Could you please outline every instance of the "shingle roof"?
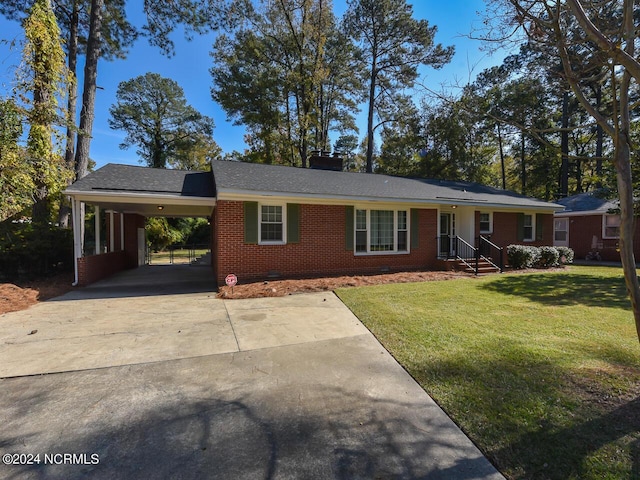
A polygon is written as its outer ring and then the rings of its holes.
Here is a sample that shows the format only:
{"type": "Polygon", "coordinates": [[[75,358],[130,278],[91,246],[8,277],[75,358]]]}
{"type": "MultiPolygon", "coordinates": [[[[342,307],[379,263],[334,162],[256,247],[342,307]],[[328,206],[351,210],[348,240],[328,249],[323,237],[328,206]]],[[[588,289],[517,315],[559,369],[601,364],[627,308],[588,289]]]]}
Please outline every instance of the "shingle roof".
{"type": "Polygon", "coordinates": [[[357,200],[369,199],[429,203],[460,203],[498,205],[509,207],[540,208],[562,210],[560,206],[507,191],[474,183],[397,177],[385,175],[330,171],[229,161],[212,161],[212,167],[218,193],[261,193],[275,195],[326,197],[336,197],[357,200]]]}
{"type": "Polygon", "coordinates": [[[215,197],[215,191],[211,172],[200,172],[164,169],[156,169],[144,167],[114,164],[108,164],[77,181],[66,190],[70,193],[105,192],[115,193],[119,192],[126,193],[173,195],[183,197],[215,197]]]}
{"type": "Polygon", "coordinates": [[[322,199],[335,198],[353,201],[374,200],[396,202],[441,204],[445,203],[502,206],[506,208],[561,209],[559,205],[520,195],[516,193],[474,183],[464,182],[397,177],[387,175],[341,172],[228,161],[212,161],[213,173],[151,168],[116,164],[108,164],[76,182],[67,189],[67,193],[149,194],[212,198],[221,194],[274,195],[322,199]]]}
{"type": "Polygon", "coordinates": [[[618,208],[618,202],[601,197],[598,192],[587,192],[578,194],[561,199],[557,203],[562,205],[566,208],[563,213],[582,212],[599,212],[606,213],[610,210],[618,208]]]}

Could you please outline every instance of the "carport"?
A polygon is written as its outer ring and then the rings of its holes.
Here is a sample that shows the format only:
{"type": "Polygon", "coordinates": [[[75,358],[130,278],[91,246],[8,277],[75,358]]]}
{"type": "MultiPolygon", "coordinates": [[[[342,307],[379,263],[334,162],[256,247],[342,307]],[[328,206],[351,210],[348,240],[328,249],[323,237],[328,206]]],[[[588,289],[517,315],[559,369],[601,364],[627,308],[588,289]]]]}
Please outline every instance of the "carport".
{"type": "Polygon", "coordinates": [[[211,217],[215,204],[215,190],[212,173],[149,168],[124,165],[109,164],[77,181],[66,190],[65,194],[71,197],[74,241],[74,267],[75,275],[74,286],[84,286],[123,270],[142,266],[145,261],[145,242],[144,221],[146,217],[211,217]],[[92,252],[85,252],[85,214],[87,205],[94,209],[95,215],[94,233],[95,237],[95,247],[92,252]],[[107,212],[106,229],[106,247],[101,246],[101,212],[107,212]]]}

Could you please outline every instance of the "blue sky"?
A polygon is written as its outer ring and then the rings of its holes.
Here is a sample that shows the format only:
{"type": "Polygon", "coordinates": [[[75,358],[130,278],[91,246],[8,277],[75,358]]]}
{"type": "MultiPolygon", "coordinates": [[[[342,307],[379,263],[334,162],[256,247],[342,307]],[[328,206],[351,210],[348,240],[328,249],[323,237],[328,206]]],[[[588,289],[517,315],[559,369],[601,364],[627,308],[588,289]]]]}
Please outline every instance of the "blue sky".
{"type": "MultiPolygon", "coordinates": [[[[225,113],[210,97],[211,79],[209,73],[212,61],[209,55],[216,34],[200,36],[188,42],[184,40],[181,31],[172,36],[176,46],[175,56],[168,58],[162,55],[157,48],[150,47],[145,39],[139,39],[131,49],[127,59],[100,63],[98,73],[98,85],[103,88],[97,91],[96,112],[91,149],[91,157],[99,167],[109,163],[139,164],[134,147],[124,150],[118,147],[125,135],[122,131],[111,130],[108,124],[109,108],[114,103],[117,87],[120,82],[150,72],[154,72],[177,81],[184,90],[187,101],[202,113],[212,117],[215,122],[214,138],[225,152],[244,151],[243,127],[233,125],[227,121],[225,113]]],[[[418,0],[413,2],[415,18],[423,18],[439,28],[435,42],[456,46],[456,53],[451,63],[439,70],[425,68],[421,70],[421,83],[433,90],[440,91],[442,86],[463,85],[484,69],[500,63],[504,54],[489,55],[481,49],[481,42],[466,37],[474,27],[480,27],[481,21],[478,12],[484,11],[484,2],[480,0],[418,0]]],[[[21,53],[18,49],[9,49],[7,45],[0,45],[0,97],[11,88],[15,66],[20,63],[21,53]]],[[[0,17],[0,39],[10,40],[23,38],[20,25],[0,17]]],[[[142,16],[142,1],[129,2],[128,13],[133,22],[142,16]]],[[[334,10],[337,16],[341,16],[346,8],[344,0],[334,0],[334,10]]],[[[365,111],[358,116],[361,138],[366,133],[365,111]]]]}

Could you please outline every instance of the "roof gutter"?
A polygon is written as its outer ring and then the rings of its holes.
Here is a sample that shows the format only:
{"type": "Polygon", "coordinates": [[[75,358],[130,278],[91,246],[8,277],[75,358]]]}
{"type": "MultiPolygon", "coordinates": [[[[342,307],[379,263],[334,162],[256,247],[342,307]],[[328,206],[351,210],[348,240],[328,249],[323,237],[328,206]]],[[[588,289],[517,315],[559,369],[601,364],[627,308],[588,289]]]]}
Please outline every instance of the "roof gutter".
{"type": "Polygon", "coordinates": [[[63,193],[67,195],[83,201],[125,203],[132,202],[144,204],[153,204],[162,201],[177,205],[192,205],[215,206],[216,201],[215,197],[194,197],[166,194],[132,193],[101,191],[81,191],[70,189],[66,189],[63,193]]]}

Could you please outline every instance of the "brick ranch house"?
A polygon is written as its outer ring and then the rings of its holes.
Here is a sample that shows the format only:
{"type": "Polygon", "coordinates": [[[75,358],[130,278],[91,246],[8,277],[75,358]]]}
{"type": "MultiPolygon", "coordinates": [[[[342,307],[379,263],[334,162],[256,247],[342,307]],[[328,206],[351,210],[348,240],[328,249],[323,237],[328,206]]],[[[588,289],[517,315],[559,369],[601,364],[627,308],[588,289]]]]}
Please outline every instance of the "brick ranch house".
{"type": "MultiPolygon", "coordinates": [[[[86,285],[121,270],[143,265],[145,256],[144,217],[166,216],[205,217],[210,219],[213,276],[221,284],[228,273],[235,273],[241,282],[277,277],[300,277],[360,274],[419,269],[443,269],[446,259],[469,255],[466,249],[479,246],[484,250],[515,243],[553,245],[554,212],[563,208],[559,205],[473,183],[407,178],[329,170],[331,162],[311,162],[316,168],[309,169],[225,161],[212,161],[212,172],[193,172],[108,164],[71,185],[65,192],[72,198],[74,220],[74,245],[77,285],[86,285]],[[107,247],[84,255],[83,212],[86,204],[107,212],[107,247]]],[[[101,235],[96,221],[96,238],[101,235]]]]}
{"type": "MultiPolygon", "coordinates": [[[[554,221],[554,246],[567,246],[573,249],[576,259],[584,259],[590,252],[593,254],[597,253],[602,260],[611,261],[620,261],[619,250],[619,238],[620,216],[616,213],[618,209],[618,202],[600,197],[596,191],[577,194],[560,200],[556,202],[566,208],[562,211],[556,213],[554,221]]],[[[634,253],[636,258],[640,258],[640,224],[636,223],[634,238],[634,253]]]]}

